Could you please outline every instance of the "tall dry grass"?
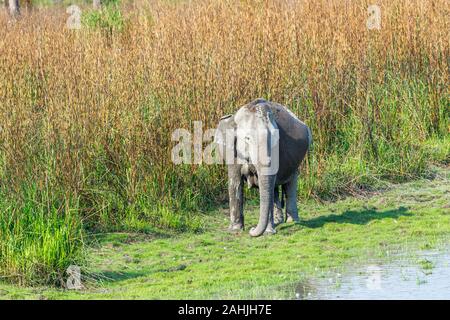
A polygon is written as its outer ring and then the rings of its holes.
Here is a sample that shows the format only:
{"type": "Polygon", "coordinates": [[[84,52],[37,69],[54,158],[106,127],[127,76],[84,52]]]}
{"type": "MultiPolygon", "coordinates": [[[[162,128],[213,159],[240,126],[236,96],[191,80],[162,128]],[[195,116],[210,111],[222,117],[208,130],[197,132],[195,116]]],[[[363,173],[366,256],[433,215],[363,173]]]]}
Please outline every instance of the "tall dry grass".
{"type": "Polygon", "coordinates": [[[257,97],[263,97],[285,104],[311,126],[315,141],[314,151],[304,167],[300,190],[301,197],[325,197],[370,187],[384,180],[399,180],[424,174],[430,156],[448,160],[448,125],[449,9],[447,0],[427,1],[421,0],[378,1],[382,11],[382,26],[380,31],[366,29],[368,1],[355,0],[307,1],[200,1],[173,2],[164,1],[138,2],[121,6],[123,28],[85,27],[80,30],[67,30],[65,8],[54,7],[37,10],[12,24],[4,13],[0,18],[0,184],[4,195],[2,216],[20,215],[21,210],[8,207],[9,198],[25,199],[31,187],[39,196],[32,196],[38,203],[57,208],[63,217],[68,209],[66,203],[76,201],[77,215],[90,230],[124,228],[144,229],[150,226],[197,230],[201,225],[189,212],[202,211],[224,198],[226,181],[223,167],[202,165],[176,166],[171,163],[171,132],[177,128],[192,129],[192,121],[203,121],[205,129],[214,127],[222,115],[234,112],[240,106],[257,97]]]}

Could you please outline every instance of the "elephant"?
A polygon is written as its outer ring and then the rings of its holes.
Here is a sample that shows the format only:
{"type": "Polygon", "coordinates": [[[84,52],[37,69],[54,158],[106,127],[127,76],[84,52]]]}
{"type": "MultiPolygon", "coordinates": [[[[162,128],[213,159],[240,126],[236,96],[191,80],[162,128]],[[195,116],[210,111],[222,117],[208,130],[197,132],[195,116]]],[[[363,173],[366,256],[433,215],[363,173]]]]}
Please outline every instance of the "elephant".
{"type": "Polygon", "coordinates": [[[283,222],[282,208],[285,201],[287,220],[299,222],[297,204],[297,194],[298,168],[313,143],[311,129],[283,105],[260,98],[239,108],[235,114],[222,117],[215,132],[214,141],[218,147],[218,153],[227,165],[228,173],[228,184],[230,219],[229,230],[234,231],[244,230],[243,199],[244,182],[246,182],[249,188],[258,187],[260,197],[259,220],[257,226],[250,229],[250,235],[255,238],[265,233],[275,234],[275,223],[283,222]]]}

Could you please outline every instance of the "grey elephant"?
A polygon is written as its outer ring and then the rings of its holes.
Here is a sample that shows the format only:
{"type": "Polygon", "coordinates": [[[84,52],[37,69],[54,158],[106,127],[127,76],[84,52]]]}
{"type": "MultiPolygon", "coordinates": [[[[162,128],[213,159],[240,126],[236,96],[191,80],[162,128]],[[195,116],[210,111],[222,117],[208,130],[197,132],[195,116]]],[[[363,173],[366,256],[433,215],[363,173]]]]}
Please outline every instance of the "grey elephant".
{"type": "Polygon", "coordinates": [[[230,230],[244,230],[243,201],[243,187],[245,182],[251,187],[259,188],[260,201],[259,220],[258,225],[250,230],[250,235],[256,237],[265,233],[275,233],[275,224],[283,221],[282,207],[285,201],[287,220],[299,221],[297,205],[297,190],[298,168],[312,144],[312,134],[308,126],[297,118],[292,112],[282,105],[262,99],[257,99],[239,108],[235,114],[222,117],[217,128],[214,139],[218,147],[218,153],[228,166],[228,184],[230,215],[230,230]],[[274,218],[274,203],[276,207],[274,218]],[[280,200],[280,186],[282,191],[280,200]]]}

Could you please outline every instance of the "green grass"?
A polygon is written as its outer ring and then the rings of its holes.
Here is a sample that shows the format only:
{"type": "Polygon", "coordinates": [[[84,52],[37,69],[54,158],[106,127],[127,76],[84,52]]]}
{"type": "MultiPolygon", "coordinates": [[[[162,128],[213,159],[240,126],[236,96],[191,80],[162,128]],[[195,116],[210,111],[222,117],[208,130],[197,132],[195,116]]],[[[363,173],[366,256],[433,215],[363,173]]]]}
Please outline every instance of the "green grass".
{"type": "Polygon", "coordinates": [[[82,262],[83,246],[83,229],[76,210],[77,204],[68,201],[64,203],[50,202],[48,193],[44,196],[45,192],[40,192],[35,188],[31,188],[25,192],[26,197],[21,201],[0,199],[0,279],[25,285],[53,284],[60,285],[62,280],[65,276],[64,272],[69,265],[82,262]]]}
{"type": "Polygon", "coordinates": [[[95,10],[93,9],[87,12],[83,13],[82,18],[83,25],[90,29],[94,29],[101,30],[110,34],[114,32],[121,32],[125,25],[125,20],[119,6],[119,0],[112,0],[102,4],[102,10],[95,10]]]}
{"type": "MultiPolygon", "coordinates": [[[[168,232],[128,233],[109,233],[93,235],[88,255],[88,268],[83,270],[86,289],[79,291],[70,291],[46,287],[19,287],[4,284],[0,286],[0,298],[51,299],[106,299],[110,298],[127,299],[268,298],[284,298],[288,296],[287,290],[300,281],[320,276],[330,270],[339,270],[350,264],[363,263],[372,258],[386,258],[396,252],[414,252],[424,248],[429,249],[448,242],[450,231],[450,169],[434,169],[435,178],[431,180],[423,179],[399,185],[392,185],[384,192],[367,197],[348,198],[340,201],[320,204],[313,202],[299,203],[301,224],[286,224],[279,227],[276,235],[253,239],[245,232],[241,234],[233,234],[226,231],[228,221],[227,210],[223,208],[210,215],[204,217],[206,230],[201,234],[168,232]]],[[[257,207],[246,207],[247,228],[257,221],[257,207]]],[[[431,267],[427,262],[417,261],[427,271],[431,267]]]]}

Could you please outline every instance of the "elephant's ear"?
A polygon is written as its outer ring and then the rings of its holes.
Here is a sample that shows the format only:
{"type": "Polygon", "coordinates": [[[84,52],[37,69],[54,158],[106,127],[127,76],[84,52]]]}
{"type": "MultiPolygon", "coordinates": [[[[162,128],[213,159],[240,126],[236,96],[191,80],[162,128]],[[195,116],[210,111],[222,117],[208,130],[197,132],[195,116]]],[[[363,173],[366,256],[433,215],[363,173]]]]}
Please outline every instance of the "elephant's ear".
{"type": "Polygon", "coordinates": [[[215,132],[214,138],[214,142],[217,146],[217,149],[221,162],[225,161],[226,165],[232,163],[235,155],[235,143],[236,139],[235,135],[236,125],[233,114],[228,116],[222,117],[217,128],[215,132]]]}
{"type": "Polygon", "coordinates": [[[218,128],[219,129],[216,129],[214,137],[214,143],[215,143],[221,146],[225,145],[226,137],[224,132],[218,128]]]}
{"type": "Polygon", "coordinates": [[[229,115],[222,116],[220,119],[220,121],[223,120],[227,119],[233,116],[231,115],[233,114],[229,114],[229,115]]]}
{"type": "Polygon", "coordinates": [[[214,138],[214,142],[219,145],[224,146],[226,143],[226,138],[227,130],[234,130],[236,126],[235,121],[234,123],[233,115],[228,115],[221,117],[220,121],[215,133],[214,138]]]}

